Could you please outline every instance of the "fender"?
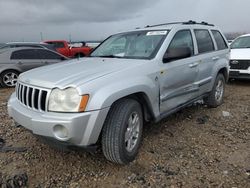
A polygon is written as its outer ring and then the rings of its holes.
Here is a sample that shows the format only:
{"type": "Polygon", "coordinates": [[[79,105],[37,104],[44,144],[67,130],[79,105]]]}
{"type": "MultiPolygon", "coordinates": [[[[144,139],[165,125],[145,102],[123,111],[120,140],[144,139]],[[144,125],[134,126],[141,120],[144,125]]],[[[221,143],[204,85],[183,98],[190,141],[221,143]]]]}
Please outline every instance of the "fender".
{"type": "Polygon", "coordinates": [[[149,103],[148,106],[152,109],[150,109],[153,113],[154,117],[159,115],[159,89],[158,82],[157,82],[153,79],[146,77],[132,77],[122,81],[118,80],[117,81],[107,85],[103,86],[90,96],[90,98],[86,111],[90,111],[107,108],[109,107],[116,101],[127,96],[137,93],[143,93],[145,94],[147,98],[149,103]]]}
{"type": "Polygon", "coordinates": [[[229,65],[228,61],[229,63],[228,59],[220,59],[215,65],[213,68],[212,77],[213,78],[209,87],[209,91],[211,91],[214,85],[215,80],[218,74],[221,70],[225,68],[227,71],[227,77],[225,78],[226,80],[227,81],[229,73],[229,65]]]}

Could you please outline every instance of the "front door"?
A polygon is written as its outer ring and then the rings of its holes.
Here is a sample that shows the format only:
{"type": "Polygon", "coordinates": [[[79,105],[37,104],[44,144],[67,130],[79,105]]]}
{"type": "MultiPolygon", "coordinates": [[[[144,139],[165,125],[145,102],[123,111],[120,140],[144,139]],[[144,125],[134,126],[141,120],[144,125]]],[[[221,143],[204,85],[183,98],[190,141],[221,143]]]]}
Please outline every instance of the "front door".
{"type": "Polygon", "coordinates": [[[191,57],[181,59],[164,63],[162,63],[161,72],[159,80],[160,84],[160,109],[161,115],[168,112],[198,96],[198,88],[195,84],[198,74],[198,63],[197,58],[194,54],[194,48],[192,35],[190,30],[181,30],[176,33],[166,52],[167,54],[170,49],[179,48],[190,48],[191,53],[191,57]]]}

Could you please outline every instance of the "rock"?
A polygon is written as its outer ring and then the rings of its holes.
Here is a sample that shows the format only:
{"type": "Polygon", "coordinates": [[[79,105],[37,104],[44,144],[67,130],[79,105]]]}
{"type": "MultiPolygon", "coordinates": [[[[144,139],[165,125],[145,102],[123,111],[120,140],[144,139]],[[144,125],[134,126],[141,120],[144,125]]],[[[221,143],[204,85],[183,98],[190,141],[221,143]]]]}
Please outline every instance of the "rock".
{"type": "Polygon", "coordinates": [[[230,117],[231,116],[230,112],[224,111],[222,111],[223,118],[224,117],[230,117]]]}
{"type": "Polygon", "coordinates": [[[209,120],[209,116],[205,115],[204,116],[198,117],[196,121],[198,124],[204,124],[209,120]]]}
{"type": "Polygon", "coordinates": [[[1,138],[0,139],[0,149],[4,146],[5,142],[5,140],[1,138]]]}
{"type": "Polygon", "coordinates": [[[228,175],[228,171],[226,170],[224,171],[223,172],[224,175],[228,175]]]}
{"type": "Polygon", "coordinates": [[[3,185],[5,184],[5,187],[10,188],[16,188],[27,187],[28,185],[28,178],[27,173],[24,172],[24,173],[17,174],[13,176],[14,177],[8,179],[3,185]]]}
{"type": "Polygon", "coordinates": [[[246,171],[246,175],[250,176],[250,169],[247,169],[246,171]]]}

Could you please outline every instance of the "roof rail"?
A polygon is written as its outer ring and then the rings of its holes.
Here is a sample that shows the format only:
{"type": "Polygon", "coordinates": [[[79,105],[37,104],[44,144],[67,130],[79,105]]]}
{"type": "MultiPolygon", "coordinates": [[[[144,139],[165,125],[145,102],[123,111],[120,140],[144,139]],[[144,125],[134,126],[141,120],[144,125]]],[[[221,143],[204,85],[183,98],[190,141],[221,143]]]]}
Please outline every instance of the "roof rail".
{"type": "Polygon", "coordinates": [[[144,28],[153,27],[162,26],[167,25],[178,24],[182,24],[186,25],[191,24],[197,24],[201,25],[214,26],[213,24],[209,24],[209,23],[203,21],[200,23],[197,22],[192,20],[190,20],[186,22],[172,22],[159,24],[153,25],[148,25],[144,28]]]}
{"type": "Polygon", "coordinates": [[[165,23],[153,25],[148,25],[144,28],[150,27],[154,27],[166,25],[178,24],[182,24],[184,22],[168,22],[170,23],[165,23]]]}

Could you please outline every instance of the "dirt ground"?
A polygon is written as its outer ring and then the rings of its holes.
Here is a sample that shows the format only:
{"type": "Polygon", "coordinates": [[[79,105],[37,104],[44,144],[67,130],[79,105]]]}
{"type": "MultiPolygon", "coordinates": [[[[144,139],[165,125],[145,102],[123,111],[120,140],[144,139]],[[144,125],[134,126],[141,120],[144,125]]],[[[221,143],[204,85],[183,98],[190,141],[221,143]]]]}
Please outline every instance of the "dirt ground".
{"type": "Polygon", "coordinates": [[[250,187],[250,82],[235,81],[227,85],[224,104],[218,108],[210,109],[203,105],[197,104],[187,108],[169,117],[157,124],[150,124],[145,126],[144,133],[144,139],[137,159],[129,165],[125,166],[121,166],[113,164],[107,161],[100,152],[94,155],[81,151],[60,152],[40,142],[40,140],[22,127],[16,127],[12,120],[8,117],[7,110],[7,100],[14,89],[0,89],[0,149],[0,183],[1,187],[19,187],[16,185],[22,185],[28,187],[148,187],[199,187],[203,188],[210,187],[230,187],[245,188],[250,187]],[[17,151],[7,151],[12,149],[17,151]]]}

